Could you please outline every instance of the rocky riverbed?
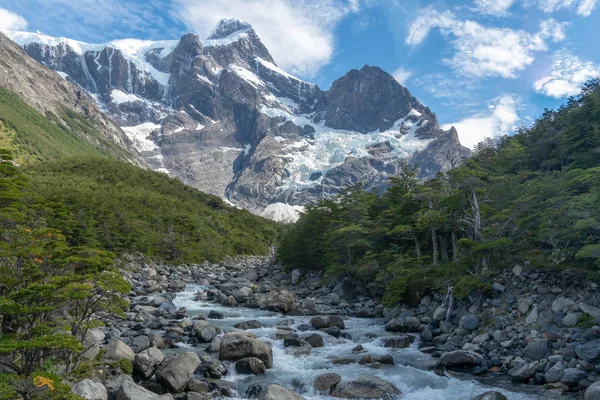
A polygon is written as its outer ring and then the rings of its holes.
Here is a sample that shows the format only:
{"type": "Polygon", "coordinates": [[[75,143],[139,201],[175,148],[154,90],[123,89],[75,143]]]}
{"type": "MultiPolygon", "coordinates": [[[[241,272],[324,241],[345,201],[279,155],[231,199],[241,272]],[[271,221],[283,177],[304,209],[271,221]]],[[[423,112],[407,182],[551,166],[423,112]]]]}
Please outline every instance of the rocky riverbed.
{"type": "Polygon", "coordinates": [[[102,317],[105,327],[90,330],[83,342],[88,347],[85,358],[112,363],[131,362],[133,372],[117,368],[99,373],[74,385],[74,391],[89,399],[180,399],[243,398],[276,399],[378,398],[387,399],[518,399],[571,398],[600,399],[600,329],[595,324],[600,316],[597,287],[567,272],[536,272],[517,266],[511,271],[494,277],[494,293],[488,297],[477,296],[464,303],[455,302],[450,313],[445,292],[424,297],[417,308],[401,307],[386,309],[350,281],[324,283],[321,276],[283,271],[271,257],[258,257],[227,261],[216,265],[167,266],[132,257],[122,261],[122,271],[132,285],[129,311],[124,318],[107,315],[102,317]]]}

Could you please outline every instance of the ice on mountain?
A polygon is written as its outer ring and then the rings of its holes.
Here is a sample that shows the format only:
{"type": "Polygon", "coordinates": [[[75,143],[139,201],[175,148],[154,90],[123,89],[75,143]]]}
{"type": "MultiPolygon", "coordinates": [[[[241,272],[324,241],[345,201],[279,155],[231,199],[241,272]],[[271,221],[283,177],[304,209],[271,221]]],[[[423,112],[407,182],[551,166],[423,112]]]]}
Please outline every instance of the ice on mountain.
{"type": "Polygon", "coordinates": [[[66,80],[69,75],[67,73],[60,71],[56,71],[56,73],[64,79],[66,80]]]}
{"type": "Polygon", "coordinates": [[[161,128],[161,125],[155,124],[151,122],[147,122],[136,126],[126,127],[121,128],[133,142],[136,149],[141,152],[153,151],[159,148],[158,147],[153,140],[149,138],[152,132],[161,128]]]}
{"type": "Polygon", "coordinates": [[[203,75],[197,74],[196,73],[196,78],[199,80],[203,81],[211,85],[214,85],[214,83],[208,79],[209,78],[203,75]]]}
{"type": "Polygon", "coordinates": [[[295,206],[279,202],[277,203],[273,203],[268,205],[264,210],[259,213],[259,215],[279,222],[286,223],[292,223],[297,221],[299,217],[299,213],[304,212],[304,207],[300,206],[295,206]]]}
{"type": "Polygon", "coordinates": [[[117,89],[113,89],[111,92],[111,101],[115,104],[120,104],[129,102],[142,101],[146,101],[133,94],[126,93],[122,91],[117,89]]]}
{"type": "Polygon", "coordinates": [[[240,77],[249,83],[256,87],[260,86],[264,86],[264,82],[257,76],[256,75],[245,68],[235,65],[233,65],[229,68],[234,72],[240,77]]]}

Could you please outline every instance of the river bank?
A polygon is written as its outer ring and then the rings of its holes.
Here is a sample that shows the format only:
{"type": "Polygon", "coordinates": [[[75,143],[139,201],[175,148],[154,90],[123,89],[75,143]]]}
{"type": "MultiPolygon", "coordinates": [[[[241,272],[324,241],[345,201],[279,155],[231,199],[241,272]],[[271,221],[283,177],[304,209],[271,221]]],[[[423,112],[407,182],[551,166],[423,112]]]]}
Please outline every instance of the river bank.
{"type": "Polygon", "coordinates": [[[597,363],[594,359],[597,329],[563,325],[576,313],[578,324],[585,309],[592,312],[594,306],[583,302],[597,288],[574,279],[556,280],[557,284],[569,282],[562,290],[549,276],[535,275],[519,268],[496,279],[494,295],[464,304],[457,301],[449,318],[443,293],[422,298],[418,307],[386,309],[375,300],[366,296],[350,281],[327,283],[318,276],[284,272],[270,257],[255,257],[202,266],[167,266],[136,258],[122,261],[123,272],[134,288],[129,296],[130,308],[125,320],[106,315],[106,327],[90,331],[90,357],[114,361],[129,359],[134,373],[126,378],[117,370],[94,378],[105,382],[108,398],[126,399],[145,398],[161,394],[179,399],[202,399],[223,396],[235,398],[354,398],[358,397],[385,398],[402,395],[408,399],[475,399],[487,392],[497,392],[484,397],[497,399],[578,398],[597,378],[597,363]]]}

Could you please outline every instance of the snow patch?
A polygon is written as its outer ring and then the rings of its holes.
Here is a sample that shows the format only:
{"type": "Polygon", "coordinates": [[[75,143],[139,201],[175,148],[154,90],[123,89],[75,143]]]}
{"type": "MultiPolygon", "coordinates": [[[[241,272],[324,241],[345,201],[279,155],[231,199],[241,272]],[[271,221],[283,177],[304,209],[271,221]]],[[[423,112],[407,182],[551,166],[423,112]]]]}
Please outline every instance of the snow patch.
{"type": "Polygon", "coordinates": [[[55,71],[56,73],[64,79],[66,80],[69,75],[67,73],[60,71],[55,71]]]}
{"type": "Polygon", "coordinates": [[[239,30],[223,38],[215,39],[209,39],[202,41],[202,46],[208,47],[225,46],[236,42],[247,37],[249,32],[251,28],[239,30]]]}
{"type": "Polygon", "coordinates": [[[292,223],[296,222],[299,218],[299,214],[304,211],[304,207],[300,206],[295,206],[279,202],[277,203],[273,203],[268,205],[264,210],[259,213],[260,216],[274,220],[278,222],[287,223],[292,223]]]}
{"type": "Polygon", "coordinates": [[[274,64],[262,58],[258,57],[256,57],[256,61],[258,62],[265,67],[289,79],[309,84],[312,86],[313,84],[308,83],[286,72],[278,67],[274,64]]]}
{"type": "Polygon", "coordinates": [[[120,104],[129,102],[142,101],[144,101],[142,99],[137,96],[133,94],[129,94],[117,89],[113,89],[111,92],[111,101],[116,104],[120,104]]]}
{"type": "Polygon", "coordinates": [[[249,83],[256,87],[265,85],[263,81],[256,75],[247,69],[240,66],[235,65],[231,65],[231,70],[237,75],[249,83]]]}
{"type": "Polygon", "coordinates": [[[198,131],[203,129],[204,127],[204,125],[200,123],[196,126],[196,129],[194,129],[198,131]]]}
{"type": "Polygon", "coordinates": [[[136,126],[128,127],[123,127],[122,129],[133,142],[136,149],[141,152],[150,151],[154,151],[159,147],[149,138],[151,133],[156,130],[161,128],[161,125],[155,124],[151,122],[147,122],[136,126]]]}

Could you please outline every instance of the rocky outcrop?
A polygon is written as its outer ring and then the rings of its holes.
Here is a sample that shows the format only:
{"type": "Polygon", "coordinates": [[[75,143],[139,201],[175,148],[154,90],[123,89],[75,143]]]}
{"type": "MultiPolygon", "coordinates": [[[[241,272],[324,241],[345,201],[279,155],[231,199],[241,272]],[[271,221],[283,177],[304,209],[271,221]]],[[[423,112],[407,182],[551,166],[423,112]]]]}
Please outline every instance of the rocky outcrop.
{"type": "Polygon", "coordinates": [[[156,376],[157,380],[166,386],[170,390],[174,392],[179,392],[186,388],[188,383],[192,377],[194,372],[201,365],[201,361],[196,353],[188,352],[166,362],[159,367],[156,372],[156,376]]]}

